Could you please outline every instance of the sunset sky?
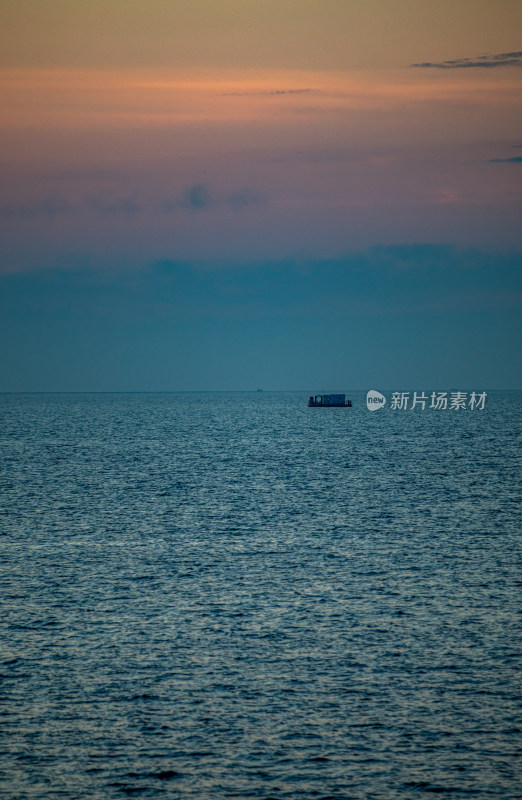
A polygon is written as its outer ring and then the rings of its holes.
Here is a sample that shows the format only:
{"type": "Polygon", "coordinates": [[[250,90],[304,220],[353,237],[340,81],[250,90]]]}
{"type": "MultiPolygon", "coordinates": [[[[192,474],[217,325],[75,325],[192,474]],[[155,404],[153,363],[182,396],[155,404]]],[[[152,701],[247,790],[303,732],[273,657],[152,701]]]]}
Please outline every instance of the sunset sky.
{"type": "Polygon", "coordinates": [[[522,296],[522,2],[516,0],[190,0],[0,0],[1,183],[0,188],[0,391],[229,389],[522,388],[521,340],[522,296]]]}

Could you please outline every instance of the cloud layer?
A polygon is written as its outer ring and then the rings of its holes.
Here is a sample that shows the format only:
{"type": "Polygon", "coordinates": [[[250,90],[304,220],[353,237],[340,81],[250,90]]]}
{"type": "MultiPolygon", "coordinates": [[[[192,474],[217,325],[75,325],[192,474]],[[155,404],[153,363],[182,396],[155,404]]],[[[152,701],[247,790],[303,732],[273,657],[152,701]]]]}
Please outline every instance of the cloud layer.
{"type": "Polygon", "coordinates": [[[120,264],[89,266],[88,257],[74,265],[70,259],[45,270],[0,275],[0,333],[9,344],[0,355],[0,390],[143,390],[293,388],[342,385],[358,388],[380,385],[506,388],[520,385],[522,341],[522,254],[421,244],[376,247],[334,259],[293,259],[273,261],[246,261],[233,265],[221,260],[198,262],[167,258],[127,269],[120,264]]]}
{"type": "Polygon", "coordinates": [[[498,158],[490,159],[491,163],[506,163],[515,164],[522,163],[522,157],[518,156],[503,158],[498,158]]]}
{"type": "Polygon", "coordinates": [[[410,64],[410,67],[419,68],[454,69],[477,68],[493,68],[507,66],[522,66],[522,51],[509,52],[491,55],[484,55],[471,58],[468,57],[438,62],[423,62],[410,64]]]}
{"type": "Polygon", "coordinates": [[[6,221],[29,222],[39,219],[51,219],[65,215],[85,215],[86,210],[102,217],[119,217],[130,218],[147,213],[152,214],[159,212],[163,214],[202,212],[211,209],[230,209],[234,211],[240,211],[246,208],[268,204],[267,195],[249,187],[240,187],[229,192],[214,192],[205,184],[194,184],[187,187],[178,195],[156,198],[149,198],[134,196],[116,196],[109,194],[88,195],[76,201],[70,200],[60,195],[47,196],[37,200],[15,203],[11,202],[0,205],[0,218],[6,221]]]}

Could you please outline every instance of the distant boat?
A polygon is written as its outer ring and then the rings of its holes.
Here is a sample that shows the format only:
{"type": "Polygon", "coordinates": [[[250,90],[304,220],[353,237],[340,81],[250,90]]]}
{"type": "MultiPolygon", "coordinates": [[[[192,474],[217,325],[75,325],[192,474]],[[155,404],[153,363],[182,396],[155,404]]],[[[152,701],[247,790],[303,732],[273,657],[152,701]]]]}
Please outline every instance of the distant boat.
{"type": "Polygon", "coordinates": [[[320,395],[310,396],[308,404],[309,407],[352,407],[352,403],[351,400],[346,400],[345,394],[326,394],[320,395]]]}

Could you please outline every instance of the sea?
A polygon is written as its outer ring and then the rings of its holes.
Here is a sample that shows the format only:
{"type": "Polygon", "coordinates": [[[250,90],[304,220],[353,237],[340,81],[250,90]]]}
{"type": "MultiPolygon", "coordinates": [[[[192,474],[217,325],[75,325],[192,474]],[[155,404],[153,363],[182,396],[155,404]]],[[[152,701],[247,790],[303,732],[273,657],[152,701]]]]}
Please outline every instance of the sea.
{"type": "Polygon", "coordinates": [[[386,406],[370,414],[362,391],[349,393],[353,408],[307,408],[308,392],[96,394],[5,394],[0,396],[0,683],[0,796],[9,800],[115,800],[126,796],[142,798],[300,800],[417,800],[422,797],[522,799],[520,557],[522,393],[488,392],[484,408],[393,408],[388,392],[386,406]]]}

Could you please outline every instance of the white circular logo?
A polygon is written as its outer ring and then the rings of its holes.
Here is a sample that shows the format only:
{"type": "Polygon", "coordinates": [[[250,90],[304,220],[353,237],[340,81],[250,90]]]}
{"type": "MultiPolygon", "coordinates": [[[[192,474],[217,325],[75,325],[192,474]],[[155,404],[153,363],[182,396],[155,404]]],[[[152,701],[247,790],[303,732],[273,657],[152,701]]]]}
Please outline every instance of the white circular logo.
{"type": "Polygon", "coordinates": [[[367,404],[367,408],[371,411],[375,411],[385,406],[386,400],[385,396],[379,392],[375,390],[370,390],[367,394],[366,400],[367,404]]]}

